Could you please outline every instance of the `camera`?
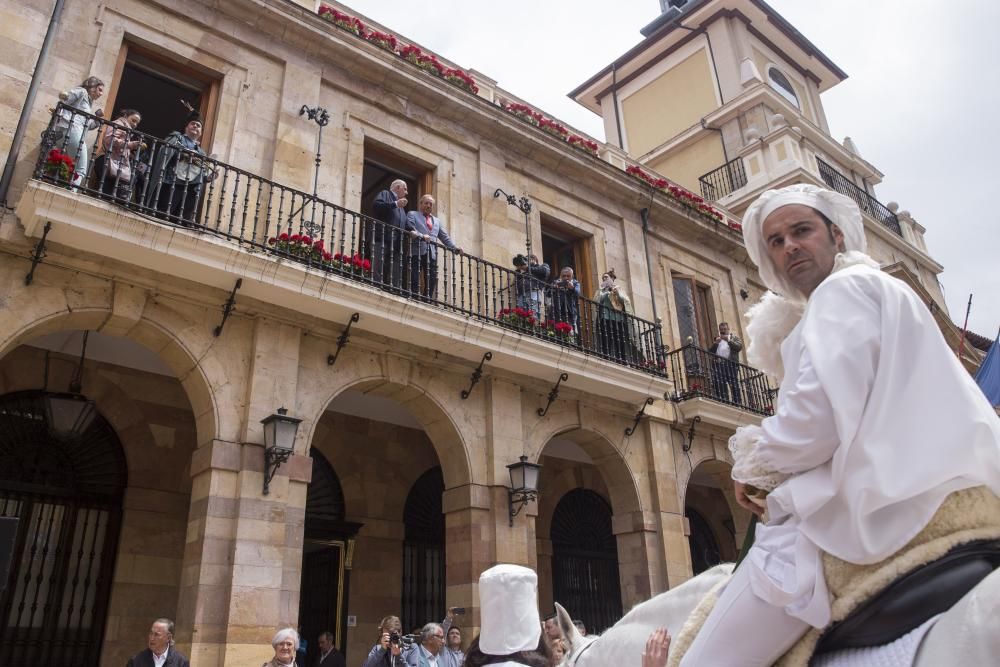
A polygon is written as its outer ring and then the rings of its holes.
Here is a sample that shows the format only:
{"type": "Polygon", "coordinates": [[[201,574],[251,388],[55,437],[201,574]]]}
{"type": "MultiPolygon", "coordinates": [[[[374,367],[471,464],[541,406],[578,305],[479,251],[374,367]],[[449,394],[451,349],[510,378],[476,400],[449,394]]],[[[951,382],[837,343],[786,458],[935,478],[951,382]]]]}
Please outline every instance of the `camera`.
{"type": "Polygon", "coordinates": [[[518,267],[523,266],[527,266],[529,263],[529,258],[522,254],[518,254],[513,257],[512,263],[518,267]]]}
{"type": "Polygon", "coordinates": [[[464,607],[457,607],[452,610],[455,615],[464,615],[466,611],[464,607]]]}
{"type": "Polygon", "coordinates": [[[401,638],[398,632],[393,631],[390,634],[389,640],[390,644],[395,645],[401,645],[401,638]]]}

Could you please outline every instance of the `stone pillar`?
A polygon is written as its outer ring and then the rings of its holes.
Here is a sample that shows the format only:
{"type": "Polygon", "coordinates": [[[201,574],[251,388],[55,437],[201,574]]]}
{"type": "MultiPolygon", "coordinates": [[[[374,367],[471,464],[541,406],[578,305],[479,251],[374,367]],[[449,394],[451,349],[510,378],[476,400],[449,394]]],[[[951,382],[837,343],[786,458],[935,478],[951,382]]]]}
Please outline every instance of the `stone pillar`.
{"type": "Polygon", "coordinates": [[[269,641],[278,628],[297,625],[306,490],[311,474],[311,461],[302,438],[296,444],[297,452],[281,468],[270,484],[269,496],[262,495],[264,472],[261,420],[283,405],[295,416],[300,329],[260,318],[255,321],[248,387],[240,432],[243,443],[216,441],[197,450],[192,458],[193,481],[179,610],[179,627],[190,630],[191,661],[200,666],[261,663],[271,656],[269,641]]]}
{"type": "Polygon", "coordinates": [[[490,489],[484,485],[470,484],[446,490],[441,500],[446,524],[446,603],[448,607],[457,606],[466,608],[465,616],[455,621],[462,626],[464,635],[470,638],[476,634],[480,625],[478,586],[479,574],[495,563],[493,550],[495,535],[492,516],[493,512],[490,489]]]}
{"type": "Polygon", "coordinates": [[[657,559],[662,565],[666,577],[654,583],[653,595],[684,582],[693,575],[682,500],[679,495],[672,434],[669,424],[649,418],[642,427],[647,435],[649,464],[651,472],[651,492],[653,512],[658,516],[659,530],[661,537],[657,559]]]}
{"type": "Polygon", "coordinates": [[[627,610],[636,604],[649,598],[655,589],[659,578],[651,565],[660,559],[659,550],[659,540],[656,533],[658,527],[656,514],[651,512],[632,512],[613,516],[612,524],[617,544],[619,573],[623,609],[627,610]]]}

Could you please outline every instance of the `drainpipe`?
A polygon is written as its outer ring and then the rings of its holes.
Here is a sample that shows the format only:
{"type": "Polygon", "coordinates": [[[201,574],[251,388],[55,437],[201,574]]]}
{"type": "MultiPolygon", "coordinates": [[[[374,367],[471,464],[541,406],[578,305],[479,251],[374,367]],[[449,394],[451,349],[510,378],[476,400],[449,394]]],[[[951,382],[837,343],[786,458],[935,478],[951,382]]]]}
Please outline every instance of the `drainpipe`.
{"type": "Polygon", "coordinates": [[[40,73],[45,63],[60,20],[65,0],[56,0],[40,52],[34,69],[25,100],[13,138],[0,181],[0,203],[7,206],[7,196],[25,132],[30,119],[30,115],[40,83],[40,73]]]}
{"type": "Polygon", "coordinates": [[[624,151],[622,130],[617,93],[616,67],[615,63],[612,63],[612,96],[614,108],[616,125],[618,140],[618,147],[624,151]]]}

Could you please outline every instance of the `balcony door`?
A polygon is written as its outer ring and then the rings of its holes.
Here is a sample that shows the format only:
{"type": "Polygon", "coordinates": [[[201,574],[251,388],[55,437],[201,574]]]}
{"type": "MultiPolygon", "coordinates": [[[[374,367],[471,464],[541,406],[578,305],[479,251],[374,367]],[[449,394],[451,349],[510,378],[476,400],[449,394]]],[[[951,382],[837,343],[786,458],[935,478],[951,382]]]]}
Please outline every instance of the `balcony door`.
{"type": "Polygon", "coordinates": [[[674,274],[672,278],[679,337],[681,346],[691,343],[703,348],[708,348],[715,339],[715,327],[712,315],[712,305],[710,288],[696,281],[692,277],[674,274]]]}

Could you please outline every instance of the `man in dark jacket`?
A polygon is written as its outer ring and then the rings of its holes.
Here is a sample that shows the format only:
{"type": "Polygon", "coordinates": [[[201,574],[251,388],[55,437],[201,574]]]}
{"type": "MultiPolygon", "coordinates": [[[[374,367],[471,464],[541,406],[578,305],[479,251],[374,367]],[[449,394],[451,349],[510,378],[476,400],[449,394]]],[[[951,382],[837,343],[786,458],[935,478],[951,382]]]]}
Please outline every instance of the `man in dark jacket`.
{"type": "Polygon", "coordinates": [[[741,401],[739,386],[739,353],[743,347],[741,339],[730,331],[728,323],[723,322],[719,324],[719,334],[708,350],[714,355],[713,374],[713,381],[716,398],[739,405],[741,401]]]}
{"type": "Polygon", "coordinates": [[[547,263],[539,263],[538,257],[533,254],[529,257],[519,254],[512,259],[516,272],[514,277],[516,300],[516,306],[533,312],[536,322],[541,320],[544,295],[551,269],[547,263]]]}
{"type": "Polygon", "coordinates": [[[374,229],[368,232],[368,242],[371,254],[372,270],[372,279],[377,283],[388,284],[395,288],[400,288],[403,271],[404,256],[402,251],[403,231],[406,227],[407,215],[406,209],[408,188],[404,180],[397,179],[392,182],[389,189],[381,191],[376,197],[373,204],[374,216],[379,222],[373,224],[374,229]]]}
{"type": "Polygon", "coordinates": [[[153,622],[148,635],[147,648],[143,650],[128,660],[127,667],[190,667],[188,659],[173,646],[174,623],[168,618],[159,618],[153,622]]]}

